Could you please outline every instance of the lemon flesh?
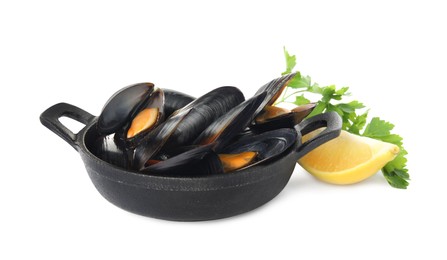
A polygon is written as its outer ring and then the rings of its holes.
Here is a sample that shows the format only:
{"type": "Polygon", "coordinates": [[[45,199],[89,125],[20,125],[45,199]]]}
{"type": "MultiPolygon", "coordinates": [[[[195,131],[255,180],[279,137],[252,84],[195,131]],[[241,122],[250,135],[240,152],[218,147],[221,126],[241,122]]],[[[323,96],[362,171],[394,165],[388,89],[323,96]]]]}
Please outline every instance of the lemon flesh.
{"type": "MultiPolygon", "coordinates": [[[[399,152],[399,147],[393,144],[384,142],[366,137],[355,135],[342,130],[340,136],[320,146],[301,158],[298,162],[304,169],[317,178],[325,182],[336,184],[352,184],[364,180],[378,172],[384,165],[395,158],[399,152]]],[[[323,129],[320,129],[303,136],[303,143],[316,135],[323,129]]]]}

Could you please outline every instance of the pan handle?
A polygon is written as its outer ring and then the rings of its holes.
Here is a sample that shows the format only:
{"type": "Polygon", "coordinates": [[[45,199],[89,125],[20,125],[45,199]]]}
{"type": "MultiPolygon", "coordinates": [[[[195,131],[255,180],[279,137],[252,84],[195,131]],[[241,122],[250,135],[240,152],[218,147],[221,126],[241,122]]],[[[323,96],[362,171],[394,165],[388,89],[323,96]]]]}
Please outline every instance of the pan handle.
{"type": "Polygon", "coordinates": [[[86,125],[90,123],[95,117],[89,113],[77,107],[70,104],[64,103],[59,103],[54,105],[46,110],[40,115],[40,119],[41,123],[64,140],[69,144],[77,151],[79,147],[76,140],[77,138],[77,134],[75,134],[60,122],[58,118],[64,117],[64,116],[75,120],[86,125]]]}
{"type": "Polygon", "coordinates": [[[339,136],[341,129],[342,125],[342,121],[340,116],[335,112],[327,112],[307,119],[298,124],[295,128],[302,136],[315,130],[322,127],[326,127],[327,128],[316,136],[302,144],[297,148],[298,159],[305,155],[309,152],[321,145],[339,136]]]}

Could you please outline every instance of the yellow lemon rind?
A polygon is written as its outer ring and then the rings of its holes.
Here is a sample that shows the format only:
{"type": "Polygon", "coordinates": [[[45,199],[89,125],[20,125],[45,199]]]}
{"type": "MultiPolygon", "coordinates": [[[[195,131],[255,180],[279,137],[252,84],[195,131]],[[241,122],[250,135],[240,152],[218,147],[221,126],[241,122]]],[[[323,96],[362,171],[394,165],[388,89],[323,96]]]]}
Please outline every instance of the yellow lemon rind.
{"type": "Polygon", "coordinates": [[[307,166],[300,163],[303,168],[315,177],[320,180],[328,183],[345,185],[348,184],[352,184],[360,182],[370,177],[375,174],[384,166],[395,158],[399,152],[399,147],[393,144],[388,144],[383,146],[381,150],[376,152],[374,156],[369,160],[352,168],[340,171],[334,172],[327,172],[318,170],[310,166],[307,166]]]}

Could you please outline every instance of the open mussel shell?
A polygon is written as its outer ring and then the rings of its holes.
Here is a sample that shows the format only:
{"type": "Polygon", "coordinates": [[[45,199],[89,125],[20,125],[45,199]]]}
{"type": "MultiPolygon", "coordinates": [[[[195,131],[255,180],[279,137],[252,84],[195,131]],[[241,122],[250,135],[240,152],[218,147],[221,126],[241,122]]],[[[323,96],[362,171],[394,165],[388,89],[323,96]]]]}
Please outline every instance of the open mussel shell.
{"type": "Polygon", "coordinates": [[[115,132],[123,127],[145,103],[149,98],[154,90],[154,84],[150,83],[139,83],[124,88],[116,92],[106,103],[101,113],[98,118],[97,129],[101,135],[107,135],[115,132]]]}
{"type": "Polygon", "coordinates": [[[143,169],[141,172],[146,174],[166,176],[174,177],[179,176],[195,177],[223,173],[223,169],[218,156],[213,150],[211,145],[207,145],[203,146],[199,146],[163,161],[157,163],[143,169]]]}
{"type": "Polygon", "coordinates": [[[275,79],[271,81],[259,88],[255,95],[265,92],[266,94],[265,100],[262,103],[256,113],[257,115],[265,106],[270,105],[272,105],[278,98],[287,85],[293,78],[296,74],[297,73],[291,73],[275,79]]]}
{"type": "Polygon", "coordinates": [[[214,143],[214,149],[217,151],[223,147],[250,124],[255,116],[255,111],[257,111],[262,102],[264,102],[266,95],[265,91],[249,99],[232,109],[227,113],[216,120],[204,130],[194,142],[197,145],[204,145],[214,143]]]}
{"type": "Polygon", "coordinates": [[[277,116],[271,117],[266,116],[266,118],[261,122],[256,119],[255,124],[251,125],[250,128],[257,132],[263,131],[267,131],[275,129],[284,128],[292,128],[298,124],[312,112],[316,105],[315,103],[311,103],[299,106],[291,110],[292,111],[277,116]]]}
{"type": "Polygon", "coordinates": [[[164,107],[165,117],[167,118],[175,111],[184,107],[190,103],[195,100],[195,98],[189,95],[174,90],[168,89],[163,88],[163,90],[165,98],[164,107]]]}
{"type": "Polygon", "coordinates": [[[183,108],[176,111],[173,115],[180,113],[184,110],[188,110],[194,108],[177,126],[174,133],[172,134],[166,144],[167,147],[171,147],[187,145],[196,139],[201,133],[208,126],[219,117],[225,114],[234,107],[242,103],[245,99],[241,91],[235,87],[230,87],[221,87],[213,90],[195,100],[183,108]]]}
{"type": "Polygon", "coordinates": [[[119,131],[114,135],[120,145],[123,145],[129,149],[133,149],[141,143],[148,138],[148,134],[157,126],[163,121],[165,117],[164,106],[165,100],[164,91],[161,89],[156,89],[151,95],[147,101],[137,110],[135,114],[125,125],[121,131],[119,131]],[[152,113],[146,114],[143,112],[151,110],[152,113]]]}
{"type": "Polygon", "coordinates": [[[297,131],[292,128],[283,128],[266,132],[256,135],[251,135],[239,138],[239,140],[224,148],[220,153],[229,154],[237,154],[250,151],[257,153],[257,158],[255,162],[237,170],[245,169],[254,165],[260,164],[278,157],[291,148],[297,141],[298,136],[297,131]]]}

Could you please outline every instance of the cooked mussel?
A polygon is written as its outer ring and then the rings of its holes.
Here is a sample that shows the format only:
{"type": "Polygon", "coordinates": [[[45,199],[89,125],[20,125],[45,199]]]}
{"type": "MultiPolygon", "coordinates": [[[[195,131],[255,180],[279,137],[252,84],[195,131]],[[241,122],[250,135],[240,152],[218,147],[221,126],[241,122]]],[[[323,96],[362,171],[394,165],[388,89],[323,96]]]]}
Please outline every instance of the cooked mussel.
{"type": "Polygon", "coordinates": [[[218,151],[228,143],[234,137],[245,129],[255,117],[255,113],[266,97],[266,93],[264,92],[249,99],[235,107],[225,114],[220,117],[207,127],[193,143],[197,145],[204,145],[212,143],[215,150],[218,151]]]}
{"type": "Polygon", "coordinates": [[[163,120],[164,96],[163,98],[164,92],[160,89],[156,89],[158,90],[154,91],[146,105],[144,106],[132,120],[129,126],[125,131],[126,137],[128,139],[132,139],[139,135],[140,135],[144,132],[149,131],[155,127],[157,123],[163,120]]]}
{"type": "Polygon", "coordinates": [[[249,165],[253,162],[254,162],[258,155],[258,153],[253,151],[246,151],[236,154],[220,154],[218,155],[223,168],[223,170],[225,173],[240,169],[249,165]]]}
{"type": "Polygon", "coordinates": [[[291,81],[296,74],[297,73],[291,73],[275,79],[271,81],[259,88],[255,95],[265,92],[266,94],[265,100],[262,103],[259,109],[256,113],[257,115],[265,106],[269,106],[273,104],[280,96],[282,92],[290,81],[290,79],[291,81]]]}
{"type": "Polygon", "coordinates": [[[217,88],[198,98],[181,109],[176,111],[173,115],[189,109],[194,108],[178,125],[175,130],[175,131],[166,143],[166,147],[170,148],[182,146],[190,144],[193,141],[201,134],[203,130],[219,117],[225,114],[233,108],[243,102],[245,98],[240,90],[235,87],[223,87],[217,88]]]}
{"type": "Polygon", "coordinates": [[[261,130],[264,131],[282,128],[292,128],[299,123],[310,114],[317,104],[313,103],[308,103],[310,104],[303,105],[296,107],[291,110],[279,107],[273,106],[267,106],[262,110],[260,114],[256,116],[254,123],[251,127],[257,131],[261,130]]]}
{"type": "Polygon", "coordinates": [[[239,155],[232,158],[239,161],[241,156],[246,158],[250,158],[250,156],[256,155],[252,160],[237,169],[240,169],[265,162],[276,158],[298,142],[297,138],[298,136],[296,131],[292,128],[283,128],[266,132],[256,135],[251,135],[240,138],[238,141],[231,144],[224,148],[220,153],[228,156],[229,161],[231,161],[230,155],[239,155]]]}
{"type": "Polygon", "coordinates": [[[287,127],[292,127],[300,122],[311,113],[315,106],[314,103],[299,106],[291,110],[275,106],[275,103],[280,96],[287,85],[294,77],[297,73],[292,73],[273,80],[261,87],[255,94],[266,92],[267,93],[265,101],[262,104],[251,127],[257,131],[264,131],[287,127]]]}
{"type": "Polygon", "coordinates": [[[106,103],[101,113],[98,118],[97,129],[101,135],[106,135],[111,134],[119,130],[132,119],[135,115],[150,97],[154,90],[154,84],[150,83],[140,83],[125,87],[115,93],[106,103]]]}
{"type": "Polygon", "coordinates": [[[140,109],[123,128],[115,133],[115,139],[117,139],[119,144],[123,145],[128,149],[133,149],[141,143],[147,138],[149,133],[164,120],[164,92],[160,89],[156,89],[152,94],[146,103],[140,109]]]}
{"type": "Polygon", "coordinates": [[[151,83],[139,83],[122,89],[112,96],[108,101],[98,119],[97,130],[102,135],[106,135],[115,133],[115,138],[118,145],[130,149],[134,148],[145,139],[146,135],[160,123],[164,118],[164,93],[161,89],[157,88],[151,83]]]}

